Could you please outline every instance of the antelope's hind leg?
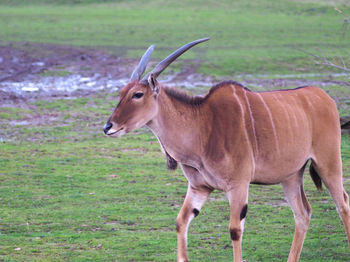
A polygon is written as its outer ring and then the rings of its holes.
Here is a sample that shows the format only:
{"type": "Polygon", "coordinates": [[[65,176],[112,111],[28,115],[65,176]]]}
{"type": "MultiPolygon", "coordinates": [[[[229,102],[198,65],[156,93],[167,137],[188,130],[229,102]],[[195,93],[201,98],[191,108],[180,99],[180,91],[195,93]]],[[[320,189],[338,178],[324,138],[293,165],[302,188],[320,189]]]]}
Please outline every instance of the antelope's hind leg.
{"type": "Polygon", "coordinates": [[[230,206],[230,224],[229,229],[233,247],[234,262],[242,262],[242,252],[241,245],[244,228],[244,223],[247,212],[248,205],[248,199],[249,183],[241,183],[235,187],[226,194],[229,200],[230,206]]]}
{"type": "Polygon", "coordinates": [[[177,262],[188,262],[187,245],[187,234],[189,225],[192,219],[198,215],[201,208],[205,202],[212,191],[212,190],[205,188],[195,189],[189,184],[187,193],[182,207],[178,215],[176,220],[177,240],[178,249],[177,252],[177,262]]]}
{"type": "Polygon", "coordinates": [[[307,200],[303,187],[303,176],[304,166],[301,170],[287,180],[281,183],[287,200],[292,210],[294,215],[295,225],[295,229],[294,236],[292,244],[288,258],[288,262],[293,262],[298,261],[301,253],[305,237],[307,232],[311,217],[312,211],[311,207],[307,200]]]}
{"type": "Polygon", "coordinates": [[[342,179],[342,169],[341,158],[337,157],[336,159],[333,159],[328,162],[327,161],[319,162],[313,162],[316,171],[321,178],[328,190],[334,201],[337,208],[337,211],[344,225],[346,232],[348,240],[348,244],[350,248],[350,218],[349,197],[344,189],[342,179]]]}
{"type": "Polygon", "coordinates": [[[313,142],[313,148],[312,165],[316,174],[315,175],[321,178],[333,199],[337,208],[337,211],[344,225],[348,240],[349,248],[350,246],[350,219],[349,196],[345,191],[343,185],[341,146],[341,138],[339,120],[339,118],[335,107],[331,119],[324,120],[323,122],[327,124],[327,128],[323,128],[322,130],[318,130],[318,135],[313,142]]]}

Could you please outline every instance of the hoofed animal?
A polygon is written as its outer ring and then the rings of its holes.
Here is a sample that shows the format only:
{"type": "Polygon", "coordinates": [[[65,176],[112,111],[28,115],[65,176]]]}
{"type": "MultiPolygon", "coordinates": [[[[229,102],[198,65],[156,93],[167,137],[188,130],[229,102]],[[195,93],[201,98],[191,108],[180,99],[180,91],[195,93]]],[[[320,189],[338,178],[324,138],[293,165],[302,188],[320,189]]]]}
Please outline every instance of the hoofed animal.
{"type": "Polygon", "coordinates": [[[290,90],[261,92],[253,92],[235,82],[228,81],[217,84],[204,96],[191,97],[179,91],[160,84],[157,79],[161,72],[185,51],[197,44],[209,39],[205,38],[190,43],[181,47],[158,64],[152,71],[141,79],[153,50],[153,45],[146,51],[132,75],[130,81],[120,92],[120,101],[104,127],[104,133],[109,136],[116,137],[146,125],[151,129],[158,139],[167,158],[168,167],[174,169],[179,163],[188,182],[188,190],[182,207],[176,219],[176,228],[178,235],[177,261],[188,261],[187,246],[187,232],[190,221],[199,214],[202,206],[212,191],[216,189],[226,192],[230,205],[230,219],[229,230],[233,245],[234,262],[242,262],[241,245],[245,217],[247,213],[249,184],[274,184],[281,183],[287,200],[293,211],[295,220],[295,231],[288,261],[298,261],[311,217],[311,209],[303,189],[303,173],[308,161],[311,160],[310,173],[317,188],[321,188],[323,182],[331,194],[346,230],[347,236],[350,242],[350,221],[349,198],[343,187],[342,180],[342,167],[340,147],[341,136],[339,120],[336,104],[324,91],[316,87],[306,86],[290,90]]]}

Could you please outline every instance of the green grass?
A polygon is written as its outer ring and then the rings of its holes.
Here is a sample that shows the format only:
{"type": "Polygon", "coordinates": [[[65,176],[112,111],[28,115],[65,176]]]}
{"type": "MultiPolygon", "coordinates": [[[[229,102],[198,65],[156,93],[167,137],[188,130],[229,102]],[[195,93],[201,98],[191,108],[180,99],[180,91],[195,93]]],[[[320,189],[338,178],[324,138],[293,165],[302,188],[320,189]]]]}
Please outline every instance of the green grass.
{"type": "MultiPolygon", "coordinates": [[[[102,93],[90,98],[27,101],[22,106],[32,107],[32,111],[18,120],[28,119],[29,124],[13,126],[8,123],[12,118],[1,118],[2,135],[5,141],[0,146],[0,261],[174,261],[176,256],[176,240],[175,219],[182,204],[187,187],[185,179],[179,170],[172,172],[166,170],[164,157],[161,152],[156,138],[144,128],[119,139],[111,139],[103,136],[101,129],[115,103],[115,94],[102,93]],[[45,120],[55,114],[55,120],[45,120]],[[94,112],[91,108],[99,108],[94,112]],[[33,117],[37,121],[31,123],[33,117]]],[[[246,222],[243,246],[244,257],[250,261],[285,261],[288,255],[294,228],[293,216],[289,207],[283,205],[283,194],[280,186],[263,186],[251,185],[248,216],[246,222]]],[[[350,255],[344,230],[328,192],[318,192],[306,172],[305,188],[313,210],[313,216],[300,261],[350,261],[350,255]]],[[[193,221],[189,230],[189,254],[193,261],[232,261],[232,250],[228,229],[229,219],[229,205],[222,192],[214,192],[197,218],[193,221]]],[[[344,176],[350,179],[350,136],[343,136],[342,144],[344,176]]],[[[5,109],[15,118],[18,111],[5,109]]],[[[346,179],[345,187],[350,193],[350,182],[346,179]]]]}
{"type": "Polygon", "coordinates": [[[5,107],[0,107],[0,119],[15,120],[22,119],[24,115],[28,115],[32,112],[30,110],[21,108],[5,107]]]}
{"type": "Polygon", "coordinates": [[[44,77],[50,76],[57,77],[63,77],[71,75],[72,73],[68,71],[64,70],[45,70],[41,72],[40,75],[44,77]]]}
{"type": "MultiPolygon", "coordinates": [[[[125,1],[97,4],[64,5],[64,3],[79,3],[85,1],[60,1],[61,5],[47,5],[55,1],[42,1],[5,1],[0,10],[0,38],[3,43],[23,41],[97,47],[106,49],[120,56],[138,58],[150,44],[156,43],[154,58],[159,59],[164,57],[175,48],[194,39],[211,36],[210,42],[200,45],[184,56],[184,63],[196,64],[198,72],[215,75],[230,75],[241,72],[248,73],[274,72],[282,73],[327,70],[332,69],[314,65],[310,55],[304,54],[301,50],[336,58],[340,53],[348,63],[350,34],[343,25],[345,17],[334,10],[334,6],[325,4],[324,1],[310,3],[306,1],[229,1],[208,1],[204,4],[198,0],[174,2],[169,0],[137,1],[125,1]]],[[[350,14],[350,5],[342,6],[341,0],[337,6],[346,14],[350,14]]]]}

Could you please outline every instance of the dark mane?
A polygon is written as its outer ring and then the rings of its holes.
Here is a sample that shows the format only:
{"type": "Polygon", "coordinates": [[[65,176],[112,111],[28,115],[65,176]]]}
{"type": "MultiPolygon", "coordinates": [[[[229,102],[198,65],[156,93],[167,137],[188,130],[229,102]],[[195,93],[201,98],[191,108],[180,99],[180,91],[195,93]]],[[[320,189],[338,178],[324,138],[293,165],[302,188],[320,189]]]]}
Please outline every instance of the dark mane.
{"type": "Polygon", "coordinates": [[[194,106],[198,106],[202,104],[205,99],[206,96],[191,96],[184,91],[178,89],[166,87],[167,88],[164,88],[165,93],[170,97],[182,103],[194,106]]]}
{"type": "Polygon", "coordinates": [[[223,86],[229,85],[238,86],[248,91],[252,91],[241,84],[235,81],[230,80],[226,80],[224,81],[223,81],[217,84],[210,89],[209,93],[210,93],[223,86]]]}
{"type": "Polygon", "coordinates": [[[193,106],[199,106],[211,96],[215,91],[224,86],[231,85],[242,87],[248,91],[250,91],[250,90],[239,83],[234,81],[222,81],[211,88],[208,93],[204,96],[191,96],[189,95],[185,92],[184,91],[173,88],[165,87],[164,90],[166,94],[170,97],[175,99],[180,102],[193,106]]]}

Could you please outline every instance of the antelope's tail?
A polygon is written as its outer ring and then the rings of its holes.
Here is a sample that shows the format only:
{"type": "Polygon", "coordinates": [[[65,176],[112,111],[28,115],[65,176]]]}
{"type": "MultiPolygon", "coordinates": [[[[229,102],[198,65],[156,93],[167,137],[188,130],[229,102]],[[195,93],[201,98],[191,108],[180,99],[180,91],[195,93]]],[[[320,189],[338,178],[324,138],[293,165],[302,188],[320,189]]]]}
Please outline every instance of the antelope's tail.
{"type": "Polygon", "coordinates": [[[322,181],[314,166],[313,162],[312,161],[309,169],[309,170],[311,177],[318,191],[322,191],[322,181]]]}

